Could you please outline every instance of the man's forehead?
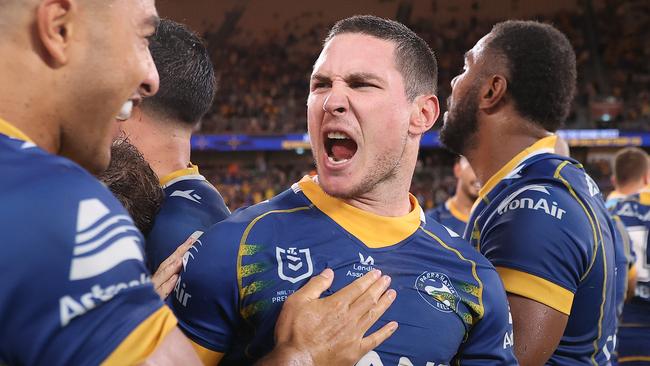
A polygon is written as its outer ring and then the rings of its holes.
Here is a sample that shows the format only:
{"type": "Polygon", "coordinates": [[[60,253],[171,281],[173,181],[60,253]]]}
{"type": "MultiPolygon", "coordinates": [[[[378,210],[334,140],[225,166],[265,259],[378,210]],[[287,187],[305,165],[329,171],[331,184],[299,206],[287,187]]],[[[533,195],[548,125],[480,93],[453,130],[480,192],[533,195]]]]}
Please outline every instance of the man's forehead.
{"type": "Polygon", "coordinates": [[[314,73],[332,72],[343,71],[352,72],[385,71],[390,67],[395,70],[394,54],[395,46],[393,42],[377,38],[369,35],[358,33],[346,33],[335,36],[325,44],[313,68],[314,73]]]}
{"type": "Polygon", "coordinates": [[[489,41],[491,37],[491,33],[488,33],[488,34],[481,38],[465,55],[466,58],[470,58],[474,60],[482,56],[485,52],[489,43],[489,41]]]}

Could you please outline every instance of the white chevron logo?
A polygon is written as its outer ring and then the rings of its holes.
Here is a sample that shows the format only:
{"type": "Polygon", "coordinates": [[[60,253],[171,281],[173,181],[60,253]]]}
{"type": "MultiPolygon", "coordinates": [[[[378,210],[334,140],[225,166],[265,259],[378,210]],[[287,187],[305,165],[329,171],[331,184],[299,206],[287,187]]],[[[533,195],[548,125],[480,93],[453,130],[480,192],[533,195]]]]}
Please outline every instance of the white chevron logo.
{"type": "Polygon", "coordinates": [[[77,232],[69,276],[72,281],[95,277],[115,267],[124,261],[133,260],[143,261],[143,256],[139,244],[138,231],[135,227],[131,218],[127,215],[112,215],[107,207],[98,199],[87,199],[79,203],[77,219],[77,232]]]}
{"type": "Polygon", "coordinates": [[[194,193],[194,190],[185,190],[187,191],[176,190],[169,196],[172,197],[181,197],[187,199],[196,203],[200,203],[200,200],[203,198],[197,194],[194,193]]]}

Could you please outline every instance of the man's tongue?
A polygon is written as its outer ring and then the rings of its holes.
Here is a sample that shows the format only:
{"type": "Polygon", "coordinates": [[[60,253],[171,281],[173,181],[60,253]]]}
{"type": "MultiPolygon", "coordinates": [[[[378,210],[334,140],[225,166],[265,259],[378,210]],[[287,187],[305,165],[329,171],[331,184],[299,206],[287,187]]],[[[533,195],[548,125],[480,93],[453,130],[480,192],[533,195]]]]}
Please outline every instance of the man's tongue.
{"type": "Polygon", "coordinates": [[[353,157],[356,152],[357,148],[356,144],[353,140],[349,139],[343,140],[335,140],[332,144],[332,156],[335,160],[339,161],[349,159],[353,157]]]}

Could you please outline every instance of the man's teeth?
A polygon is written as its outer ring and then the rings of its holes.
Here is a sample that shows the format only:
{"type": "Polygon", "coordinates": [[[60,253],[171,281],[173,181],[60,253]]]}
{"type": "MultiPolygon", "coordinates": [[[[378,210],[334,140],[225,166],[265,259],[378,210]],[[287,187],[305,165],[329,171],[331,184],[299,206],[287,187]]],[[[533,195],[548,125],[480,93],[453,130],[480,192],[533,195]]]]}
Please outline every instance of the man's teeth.
{"type": "Polygon", "coordinates": [[[133,100],[129,100],[123,104],[120,111],[116,117],[116,119],[123,121],[124,121],[130,118],[132,112],[133,106],[133,100]]]}
{"type": "Polygon", "coordinates": [[[329,132],[327,135],[328,138],[333,139],[350,139],[350,137],[344,133],[342,132],[329,132]]]}
{"type": "Polygon", "coordinates": [[[336,164],[341,164],[345,163],[349,161],[349,159],[341,159],[339,160],[331,156],[328,156],[328,159],[331,163],[336,164]]]}

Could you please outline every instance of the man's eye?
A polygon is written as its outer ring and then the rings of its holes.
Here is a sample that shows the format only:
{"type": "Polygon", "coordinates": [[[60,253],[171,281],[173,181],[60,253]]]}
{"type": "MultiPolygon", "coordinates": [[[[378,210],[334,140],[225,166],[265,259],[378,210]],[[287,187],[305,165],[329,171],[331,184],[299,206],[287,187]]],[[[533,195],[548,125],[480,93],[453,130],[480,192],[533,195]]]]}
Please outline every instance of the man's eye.
{"type": "Polygon", "coordinates": [[[312,89],[318,89],[325,88],[329,86],[329,83],[323,82],[317,82],[312,85],[312,89]]]}
{"type": "Polygon", "coordinates": [[[365,82],[354,82],[349,85],[353,88],[358,88],[371,87],[376,88],[377,86],[373,84],[365,82]]]}

